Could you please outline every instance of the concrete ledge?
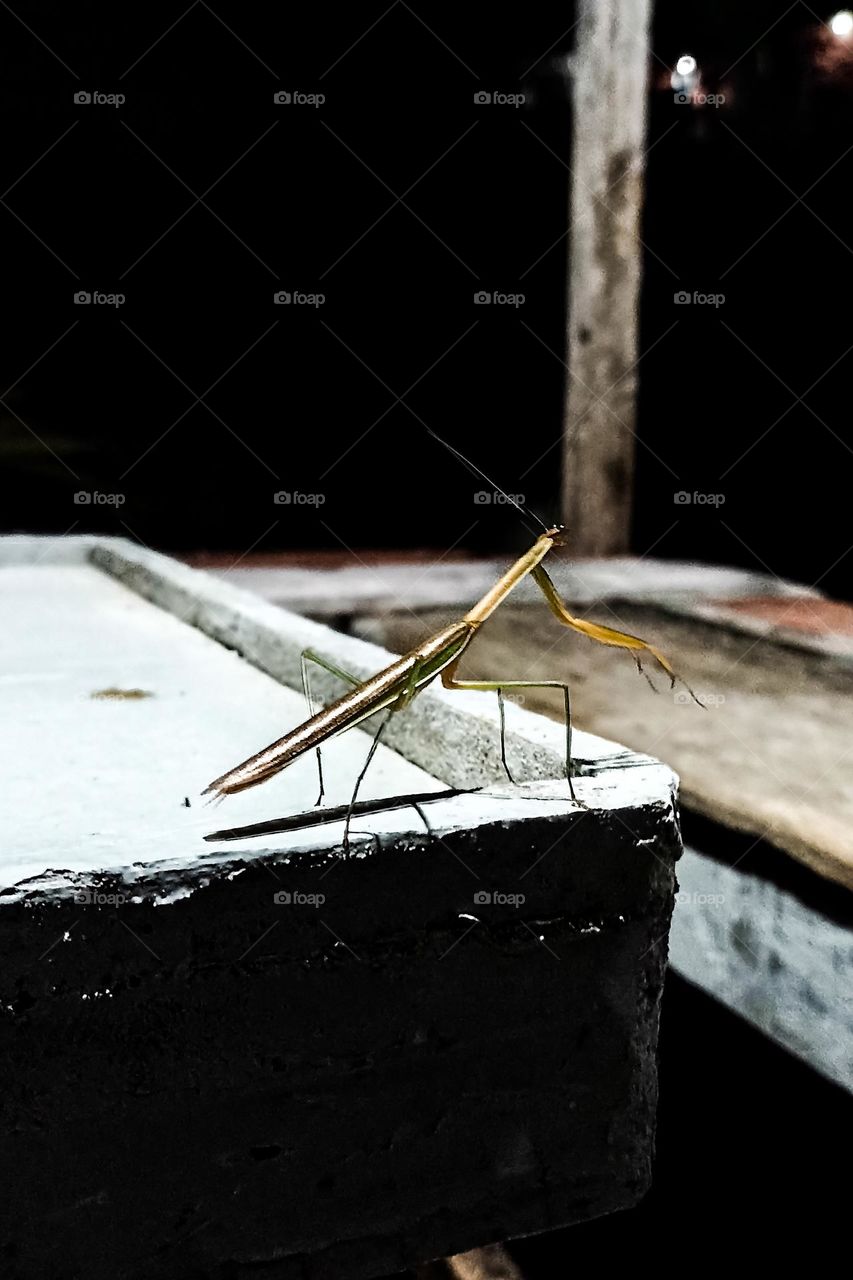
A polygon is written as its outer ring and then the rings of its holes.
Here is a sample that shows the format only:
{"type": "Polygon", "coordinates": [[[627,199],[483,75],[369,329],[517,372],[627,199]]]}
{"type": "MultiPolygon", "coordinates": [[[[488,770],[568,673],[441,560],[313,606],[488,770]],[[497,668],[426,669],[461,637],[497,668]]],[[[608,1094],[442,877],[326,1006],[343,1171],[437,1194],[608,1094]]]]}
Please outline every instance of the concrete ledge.
{"type": "Polygon", "coordinates": [[[371,1277],[435,1256],[564,1224],[634,1203],[648,1187],[656,1094],[655,1043],[678,839],[664,805],[624,811],[612,822],[547,803],[547,790],[535,817],[513,817],[519,800],[495,798],[491,824],[387,842],[342,862],[326,853],[239,859],[211,868],[190,894],[158,908],[163,873],[78,879],[86,905],[67,892],[34,893],[0,912],[2,971],[6,1219],[18,1266],[8,1276],[214,1278],[260,1265],[279,1277],[371,1277]]]}
{"type": "MultiPolygon", "coordinates": [[[[247,660],[292,689],[301,689],[300,657],[305,648],[312,648],[363,679],[390,662],[393,655],[379,646],[333,631],[300,615],[288,614],[250,593],[121,539],[98,539],[90,551],[91,561],[140,595],[179,617],[220,643],[237,650],[247,660]]],[[[421,694],[409,710],[392,719],[383,738],[393,749],[453,787],[484,786],[505,776],[496,750],[498,718],[494,699],[470,692],[449,692],[434,684],[421,694]]],[[[565,736],[559,726],[511,704],[506,707],[508,752],[513,760],[513,772],[520,782],[557,776],[564,770],[565,736]]],[[[578,732],[573,750],[582,772],[594,773],[601,769],[649,760],[597,736],[578,732]]],[[[321,697],[337,696],[346,685],[320,670],[315,683],[321,697]]]]}
{"type": "MultiPolygon", "coordinates": [[[[373,820],[344,857],[334,828],[211,846],[202,841],[196,810],[173,804],[231,739],[257,735],[262,718],[298,713],[299,654],[308,644],[359,675],[375,671],[388,655],[119,540],[0,540],[0,566],[13,564],[19,591],[22,558],[49,588],[40,649],[10,652],[10,671],[34,741],[77,743],[53,758],[44,780],[21,774],[22,786],[54,787],[49,804],[4,816],[6,865],[23,867],[0,896],[0,1106],[7,1136],[0,1155],[5,1201],[2,1254],[9,1280],[232,1280],[257,1274],[289,1280],[362,1280],[448,1253],[581,1220],[637,1201],[648,1185],[654,1133],[657,1019],[680,844],[670,770],[600,739],[580,734],[582,808],[569,802],[562,772],[561,728],[512,706],[508,747],[523,786],[501,784],[495,699],[429,690],[397,719],[382,786],[410,791],[412,771],[430,787],[478,786],[479,792],[426,802],[430,831],[414,813],[373,820]],[[118,645],[125,681],[149,660],[160,697],[111,707],[122,748],[111,754],[97,704],[79,697],[118,645]],[[80,592],[91,644],[64,680],[63,717],[51,717],[50,683],[37,679],[50,656],[78,648],[60,607],[80,592]],[[55,828],[75,819],[68,792],[87,818],[71,841],[55,828]],[[39,863],[40,829],[55,856],[39,863]]],[[[283,795],[307,808],[307,781],[259,789],[260,807],[227,813],[269,818],[283,795]]],[[[364,756],[356,737],[347,734],[345,766],[364,756]]],[[[205,825],[223,825],[224,806],[205,825]]]]}

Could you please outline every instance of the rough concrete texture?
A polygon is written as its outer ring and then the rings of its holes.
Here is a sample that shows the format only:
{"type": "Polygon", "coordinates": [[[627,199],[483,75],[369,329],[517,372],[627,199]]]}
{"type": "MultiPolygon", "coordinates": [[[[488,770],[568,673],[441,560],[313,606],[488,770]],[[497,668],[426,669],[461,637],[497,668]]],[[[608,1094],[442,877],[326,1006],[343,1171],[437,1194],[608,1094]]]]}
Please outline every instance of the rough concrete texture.
{"type": "Polygon", "coordinates": [[[621,811],[617,820],[574,811],[504,823],[497,801],[490,827],[390,842],[349,860],[324,854],[229,861],[190,881],[193,892],[156,906],[162,876],[79,878],[96,902],[83,906],[54,886],[0,911],[3,1097],[4,1274],[16,1280],[237,1277],[372,1277],[424,1259],[567,1223],[634,1203],[648,1186],[655,1106],[655,1042],[678,843],[670,806],[621,811]]]}
{"type": "MultiPolygon", "coordinates": [[[[53,862],[0,896],[0,1063],[5,1141],[0,1152],[3,1275],[18,1280],[232,1280],[261,1274],[286,1280],[366,1279],[426,1259],[585,1218],[635,1202],[648,1185],[654,1122],[657,1015],[679,843],[670,771],[598,739],[582,739],[581,808],[568,801],[564,779],[518,788],[496,786],[496,721],[491,699],[427,693],[404,715],[396,735],[411,760],[447,785],[487,785],[488,792],[430,804],[431,833],[361,838],[346,858],[322,830],[318,840],[220,848],[189,841],[158,861],[155,837],[139,859],[131,829],[120,829],[80,862],[53,862]]],[[[299,684],[298,653],[310,643],[355,672],[380,665],[383,654],[122,543],[80,539],[78,565],[88,558],[173,614],[140,623],[153,644],[161,626],[181,619],[237,652],[284,683],[299,684]]],[[[512,707],[509,749],[519,774],[558,777],[563,746],[560,728],[512,707]]],[[[285,692],[231,655],[228,678],[201,648],[185,666],[209,681],[212,704],[261,680],[271,700],[285,692]]],[[[30,561],[50,559],[47,543],[10,539],[30,561]]],[[[95,704],[97,711],[149,711],[155,700],[95,704]]],[[[245,818],[271,816],[267,800],[245,818]]],[[[179,734],[190,775],[198,767],[179,734]]]]}

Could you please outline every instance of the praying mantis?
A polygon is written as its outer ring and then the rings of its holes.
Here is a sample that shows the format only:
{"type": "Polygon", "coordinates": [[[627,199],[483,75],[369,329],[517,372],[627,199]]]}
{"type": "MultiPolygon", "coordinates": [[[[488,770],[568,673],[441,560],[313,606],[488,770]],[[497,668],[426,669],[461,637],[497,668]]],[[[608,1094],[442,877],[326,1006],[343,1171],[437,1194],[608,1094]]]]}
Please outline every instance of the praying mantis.
{"type": "Polygon", "coordinates": [[[567,683],[559,680],[461,680],[456,677],[458,664],[482,625],[529,574],[540,589],[550,610],[562,625],[598,643],[630,651],[642,673],[642,657],[647,654],[667,673],[673,686],[679,678],[660,650],[636,636],[576,617],[567,608],[542,563],[553,548],[565,545],[566,531],[562,524],[544,529],[532,545],[461,619],[448,625],[368,679],[361,681],[308,649],[302,655],[302,683],[311,710],[307,662],[313,662],[354,687],[283,736],[211,782],[202,794],[220,797],[235,794],[265,782],[311,750],[316,751],[320,783],[319,806],[324,796],[321,745],[383,710],[387,713],[374,737],[364,765],[358,777],[347,812],[343,848],[348,848],[349,824],[360,787],[390,717],[410,704],[422,690],[439,677],[445,689],[497,692],[500,717],[502,763],[510,782],[512,778],[506,757],[504,691],[533,688],[562,689],[566,724],[565,770],[571,799],[578,804],[572,780],[570,691],[567,683]]]}

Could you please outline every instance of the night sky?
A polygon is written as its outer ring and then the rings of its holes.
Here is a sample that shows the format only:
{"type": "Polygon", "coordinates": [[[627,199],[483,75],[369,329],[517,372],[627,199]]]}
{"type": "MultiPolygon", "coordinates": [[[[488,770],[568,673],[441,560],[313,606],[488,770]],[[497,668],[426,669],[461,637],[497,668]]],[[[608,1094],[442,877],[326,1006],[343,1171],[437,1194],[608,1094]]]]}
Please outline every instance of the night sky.
{"type": "MultiPolygon", "coordinates": [[[[572,116],[564,61],[574,45],[572,5],[529,4],[502,18],[490,3],[323,6],[59,4],[35,1],[3,10],[3,223],[6,334],[0,357],[0,507],[3,530],[118,532],[165,550],[411,547],[487,552],[518,546],[529,536],[511,508],[476,504],[477,482],[425,432],[428,425],[548,520],[558,514],[572,116]],[[481,290],[515,299],[483,307],[474,301],[481,290]]],[[[846,594],[851,438],[846,390],[853,357],[846,315],[853,267],[849,190],[853,152],[853,43],[820,25],[832,14],[799,4],[666,3],[658,3],[650,62],[648,179],[641,248],[644,264],[634,551],[751,566],[846,594]],[[700,101],[677,102],[669,76],[685,52],[697,58],[700,101]],[[676,503],[676,493],[722,495],[722,501],[676,503]],[[676,303],[679,292],[723,301],[676,303]]]]}

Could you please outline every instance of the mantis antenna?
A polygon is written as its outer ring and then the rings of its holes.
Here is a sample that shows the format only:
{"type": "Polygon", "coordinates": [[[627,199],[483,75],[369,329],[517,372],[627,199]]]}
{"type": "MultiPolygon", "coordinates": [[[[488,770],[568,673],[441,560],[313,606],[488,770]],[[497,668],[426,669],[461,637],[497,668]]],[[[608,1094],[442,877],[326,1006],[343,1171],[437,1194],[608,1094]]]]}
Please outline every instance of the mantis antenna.
{"type": "Polygon", "coordinates": [[[500,493],[505,499],[521,513],[527,515],[537,523],[544,531],[549,527],[533,512],[524,507],[508,494],[474,463],[454,447],[437,434],[432,428],[424,424],[426,431],[446,449],[463,463],[471,472],[491,485],[495,491],[500,493]]]}

